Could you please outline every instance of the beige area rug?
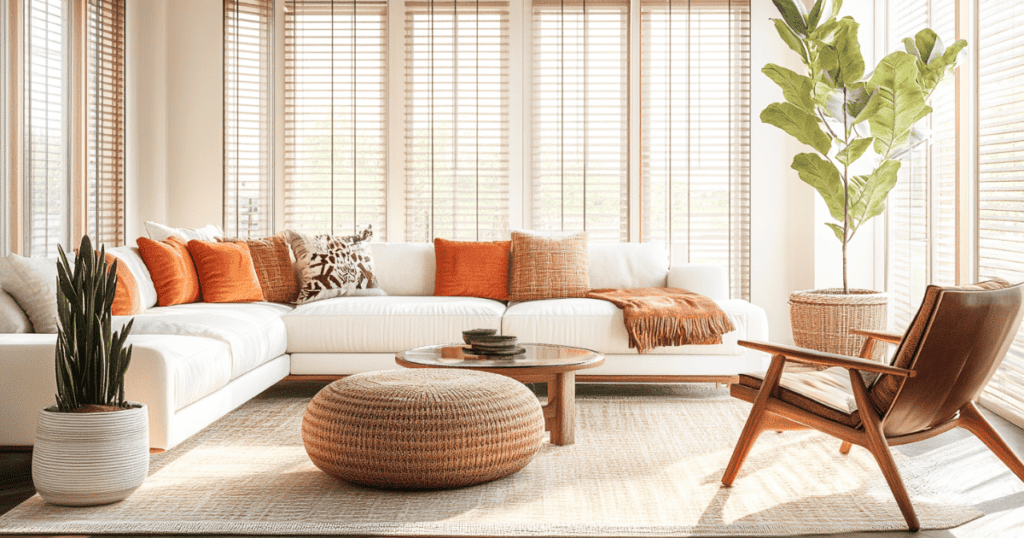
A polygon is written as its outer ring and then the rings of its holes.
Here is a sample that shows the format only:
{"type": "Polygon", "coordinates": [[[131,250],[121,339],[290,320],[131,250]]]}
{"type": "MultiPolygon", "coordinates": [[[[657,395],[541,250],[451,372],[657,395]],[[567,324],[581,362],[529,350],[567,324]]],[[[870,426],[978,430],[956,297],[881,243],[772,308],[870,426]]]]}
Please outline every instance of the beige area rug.
{"type": "MultiPolygon", "coordinates": [[[[781,535],[906,529],[905,524],[876,464],[867,451],[856,447],[849,456],[839,455],[839,441],[813,432],[766,433],[760,438],[733,488],[724,488],[719,482],[750,407],[709,388],[688,389],[691,394],[650,397],[594,396],[578,398],[577,444],[561,447],[545,443],[536,459],[518,474],[489,484],[449,491],[417,492],[380,491],[351,485],[323,474],[309,460],[301,443],[300,417],[318,386],[298,383],[272,388],[172,451],[154,456],[148,481],[127,500],[103,507],[67,508],[49,506],[36,495],[0,519],[0,533],[94,534],[101,533],[339,534],[410,535],[632,536],[781,535]]],[[[956,454],[927,454],[913,458],[900,456],[898,462],[924,528],[948,528],[973,520],[983,514],[956,503],[956,491],[943,489],[941,471],[956,454]]]]}

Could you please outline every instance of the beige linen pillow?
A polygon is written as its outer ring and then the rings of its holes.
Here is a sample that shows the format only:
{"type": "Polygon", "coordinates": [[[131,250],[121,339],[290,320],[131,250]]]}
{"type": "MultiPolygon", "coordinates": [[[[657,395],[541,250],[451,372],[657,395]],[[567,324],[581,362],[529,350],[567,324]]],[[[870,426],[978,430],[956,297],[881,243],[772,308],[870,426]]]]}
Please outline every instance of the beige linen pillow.
{"type": "Polygon", "coordinates": [[[584,298],[589,288],[587,238],[586,232],[568,233],[546,233],[514,231],[510,234],[512,239],[511,253],[512,267],[509,286],[509,294],[512,301],[523,301],[562,298],[584,298]]]}
{"type": "Polygon", "coordinates": [[[0,334],[23,333],[29,333],[33,332],[32,324],[25,313],[13,298],[5,291],[0,288],[0,334]]]}
{"type": "Polygon", "coordinates": [[[56,334],[58,325],[56,297],[57,283],[57,268],[55,260],[47,258],[27,258],[12,253],[7,258],[0,275],[0,287],[14,298],[30,320],[36,333],[56,334]]]}

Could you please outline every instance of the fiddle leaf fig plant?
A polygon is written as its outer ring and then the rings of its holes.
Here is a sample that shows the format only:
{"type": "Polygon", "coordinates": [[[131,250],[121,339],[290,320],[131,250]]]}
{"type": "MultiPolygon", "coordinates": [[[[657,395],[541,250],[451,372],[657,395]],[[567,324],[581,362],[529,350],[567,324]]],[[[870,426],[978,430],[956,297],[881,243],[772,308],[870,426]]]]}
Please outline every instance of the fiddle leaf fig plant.
{"type": "Polygon", "coordinates": [[[934,30],[926,29],[903,41],[906,51],[896,51],[883,58],[871,73],[867,73],[858,38],[859,24],[850,17],[837,18],[843,0],[817,0],[809,11],[800,0],[772,0],[782,17],[773,21],[781,38],[801,59],[806,69],[805,75],[774,64],[767,64],[761,71],[782,89],[785,102],[769,104],[760,115],[762,122],[778,127],[815,151],[796,155],[792,165],[802,181],[815,188],[825,201],[835,222],[827,223],[843,246],[843,293],[850,293],[847,278],[847,246],[863,224],[885,211],[885,199],[896,183],[901,164],[899,158],[926,139],[926,134],[915,125],[933,111],[927,100],[943,78],[952,73],[967,42],[960,39],[947,48],[934,30]]]}

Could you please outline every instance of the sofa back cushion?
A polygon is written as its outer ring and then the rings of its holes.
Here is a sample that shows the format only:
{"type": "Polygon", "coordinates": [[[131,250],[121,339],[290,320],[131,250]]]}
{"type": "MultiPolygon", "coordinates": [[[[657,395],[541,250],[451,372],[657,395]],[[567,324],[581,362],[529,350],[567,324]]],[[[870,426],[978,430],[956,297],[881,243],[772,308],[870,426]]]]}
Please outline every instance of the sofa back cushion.
{"type": "MultiPolygon", "coordinates": [[[[647,243],[588,243],[588,272],[591,288],[616,288],[665,287],[669,268],[668,255],[661,245],[647,243]]],[[[434,296],[436,271],[434,245],[429,243],[371,243],[378,285],[390,296],[434,296]]]]}
{"type": "Polygon", "coordinates": [[[378,286],[390,296],[434,296],[436,270],[434,246],[430,243],[371,243],[372,252],[378,286]]]}
{"type": "Polygon", "coordinates": [[[588,244],[590,288],[595,289],[607,288],[624,289],[651,287],[664,287],[669,269],[668,255],[661,245],[649,243],[592,243],[588,244]]]}

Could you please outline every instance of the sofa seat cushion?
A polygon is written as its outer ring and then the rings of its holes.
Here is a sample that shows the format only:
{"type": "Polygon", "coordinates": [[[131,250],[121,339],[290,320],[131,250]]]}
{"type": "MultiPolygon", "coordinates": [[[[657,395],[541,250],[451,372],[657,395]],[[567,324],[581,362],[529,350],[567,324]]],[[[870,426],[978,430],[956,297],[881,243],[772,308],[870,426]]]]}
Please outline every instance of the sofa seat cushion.
{"type": "MultiPolygon", "coordinates": [[[[194,303],[152,308],[137,316],[131,333],[137,335],[180,335],[205,337],[227,343],[231,363],[230,380],[235,378],[285,353],[287,334],[281,316],[291,310],[291,306],[260,302],[243,304],[230,304],[194,303]]],[[[114,317],[117,324],[127,323],[129,316],[114,317]]]]}
{"type": "MultiPolygon", "coordinates": [[[[606,354],[637,354],[637,350],[630,348],[622,311],[612,303],[605,300],[585,299],[558,299],[517,303],[510,306],[502,319],[502,334],[518,336],[519,341],[567,345],[591,349],[606,354]]],[[[750,322],[750,304],[744,301],[727,300],[718,303],[737,329],[723,335],[723,343],[714,345],[694,345],[659,347],[650,350],[647,355],[740,355],[745,350],[737,345],[737,340],[747,338],[747,328],[750,322]]]]}
{"type": "Polygon", "coordinates": [[[288,353],[391,353],[419,346],[461,342],[461,331],[474,328],[500,329],[502,315],[506,309],[503,303],[489,299],[462,297],[387,296],[383,297],[343,297],[302,305],[283,317],[288,333],[288,353]]]}
{"type": "MultiPolygon", "coordinates": [[[[779,399],[805,411],[851,427],[857,427],[860,423],[848,369],[835,367],[819,371],[801,372],[784,372],[780,380],[779,399]]],[[[764,372],[739,375],[739,385],[758,391],[763,382],[764,372]]],[[[751,402],[756,392],[748,391],[733,391],[734,395],[751,402]]]]}
{"type": "MultiPolygon", "coordinates": [[[[232,368],[231,354],[225,342],[208,338],[188,336],[179,336],[170,341],[163,340],[159,341],[161,354],[169,372],[173,372],[174,411],[179,410],[222,388],[231,380],[232,368]]],[[[129,338],[130,343],[148,343],[147,336],[129,338]]]]}

